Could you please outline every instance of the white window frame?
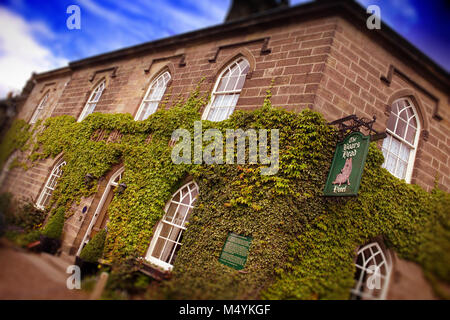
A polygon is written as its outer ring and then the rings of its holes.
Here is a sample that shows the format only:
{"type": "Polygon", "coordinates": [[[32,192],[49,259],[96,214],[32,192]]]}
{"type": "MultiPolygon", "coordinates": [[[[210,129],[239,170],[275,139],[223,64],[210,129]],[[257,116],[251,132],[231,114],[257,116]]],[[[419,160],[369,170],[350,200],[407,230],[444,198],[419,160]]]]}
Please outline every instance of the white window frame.
{"type": "MultiPolygon", "coordinates": [[[[415,135],[414,140],[414,144],[412,144],[405,139],[397,135],[395,131],[397,127],[399,115],[402,112],[398,112],[396,121],[394,129],[394,132],[388,128],[386,128],[387,134],[391,136],[400,142],[400,144],[404,144],[410,149],[409,158],[407,164],[406,172],[404,180],[408,183],[412,182],[411,181],[414,165],[420,136],[421,128],[421,123],[415,106],[411,99],[407,97],[403,97],[394,101],[392,104],[396,103],[403,100],[406,100],[413,111],[417,126],[415,135]]],[[[382,165],[384,169],[387,157],[385,157],[385,161],[382,165]]],[[[390,153],[391,142],[387,149],[390,153]]],[[[396,169],[399,162],[397,160],[396,169]]],[[[408,129],[409,122],[407,126],[408,129]]],[[[390,172],[394,175],[396,174],[390,172]]]]}
{"type": "Polygon", "coordinates": [[[99,203],[92,218],[80,245],[76,255],[79,256],[83,248],[89,241],[90,236],[92,229],[94,226],[109,194],[112,188],[114,188],[118,186],[122,178],[123,173],[125,169],[124,166],[116,171],[111,177],[103,193],[99,203]]]}
{"type": "Polygon", "coordinates": [[[357,259],[355,263],[357,269],[361,270],[360,276],[355,286],[351,291],[354,299],[356,295],[357,296],[363,299],[374,300],[385,300],[386,298],[390,280],[392,268],[392,264],[390,255],[386,252],[383,251],[378,242],[373,242],[359,249],[357,255],[357,259]],[[364,276],[369,269],[367,267],[368,263],[376,257],[379,253],[382,258],[381,263],[377,264],[375,263],[376,267],[379,268],[384,264],[385,265],[386,275],[381,274],[379,275],[384,281],[381,288],[381,293],[378,298],[372,294],[370,289],[368,289],[368,292],[363,292],[362,290],[366,283],[363,283],[363,280],[367,281],[364,276]],[[357,264],[359,255],[363,260],[363,265],[361,266],[357,264]],[[364,252],[369,250],[371,254],[367,260],[365,257],[364,252]]]}
{"type": "Polygon", "coordinates": [[[36,202],[36,207],[42,210],[45,210],[44,199],[46,200],[51,197],[58,183],[58,181],[62,175],[62,167],[66,166],[66,162],[62,159],[60,159],[54,166],[51,173],[46,181],[46,182],[36,202]],[[56,180],[53,187],[49,185],[51,183],[53,178],[57,179],[56,180]]]}
{"type": "Polygon", "coordinates": [[[80,122],[86,118],[87,116],[95,111],[96,106],[101,98],[101,97],[106,86],[106,81],[104,78],[92,91],[89,98],[84,107],[83,110],[78,119],[78,122],[80,122]]]}
{"type": "Polygon", "coordinates": [[[164,71],[159,75],[151,82],[141,103],[137,113],[136,112],[135,120],[144,120],[148,118],[151,114],[155,113],[157,109],[159,106],[159,104],[163,97],[170,81],[171,79],[171,75],[169,71],[164,71]],[[149,98],[149,94],[152,88],[157,84],[161,78],[164,83],[164,89],[162,90],[162,94],[160,98],[158,99],[153,99],[149,98]],[[147,104],[148,103],[157,103],[157,106],[154,111],[146,115],[144,109],[144,108],[147,104]],[[166,82],[165,79],[164,75],[168,75],[168,79],[166,82]],[[141,119],[141,116],[145,117],[141,119]]]}
{"type": "MultiPolygon", "coordinates": [[[[179,229],[181,229],[181,231],[178,235],[176,240],[167,239],[162,237],[164,239],[168,241],[175,242],[175,248],[183,245],[179,241],[181,238],[181,236],[186,229],[186,218],[188,214],[192,211],[194,207],[194,203],[198,196],[199,189],[197,184],[193,181],[190,181],[179,188],[172,196],[170,202],[169,200],[164,209],[166,213],[163,218],[159,221],[146,254],[145,259],[151,263],[160,267],[167,271],[172,271],[173,265],[157,258],[152,256],[154,250],[157,242],[160,236],[164,224],[170,225],[179,229]],[[178,206],[173,214],[172,222],[176,216],[181,205],[188,207],[188,208],[181,224],[172,223],[164,220],[167,214],[168,209],[172,203],[176,204],[178,206]],[[183,195],[181,191],[185,186],[189,188],[188,196],[189,196],[191,201],[189,205],[182,203],[183,195]],[[193,199],[191,196],[191,192],[197,188],[197,194],[193,199]],[[178,193],[180,193],[180,202],[173,200],[178,193]],[[193,186],[192,190],[189,187],[193,186]]],[[[173,251],[169,260],[170,262],[176,250],[173,251]]],[[[163,254],[166,242],[163,249],[161,251],[163,254]]]]}
{"type": "Polygon", "coordinates": [[[39,116],[44,109],[48,100],[49,94],[49,92],[48,91],[40,101],[30,120],[30,124],[35,124],[39,118],[39,116]]]}
{"type": "MultiPolygon", "coordinates": [[[[231,108],[231,112],[229,111],[225,119],[219,120],[209,120],[210,121],[215,121],[219,122],[228,119],[234,111],[235,108],[240,97],[240,94],[245,84],[245,80],[241,89],[224,91],[217,92],[217,90],[222,78],[227,71],[231,71],[232,67],[240,62],[240,60],[245,60],[249,66],[249,71],[245,74],[246,78],[250,69],[250,64],[247,58],[241,56],[235,59],[226,66],[219,75],[214,86],[211,96],[211,98],[202,115],[202,120],[208,120],[208,118],[208,116],[212,108],[212,104],[213,104],[217,95],[239,94],[238,95],[236,102],[231,108]]],[[[225,85],[225,89],[226,87],[228,85],[225,85]]]]}

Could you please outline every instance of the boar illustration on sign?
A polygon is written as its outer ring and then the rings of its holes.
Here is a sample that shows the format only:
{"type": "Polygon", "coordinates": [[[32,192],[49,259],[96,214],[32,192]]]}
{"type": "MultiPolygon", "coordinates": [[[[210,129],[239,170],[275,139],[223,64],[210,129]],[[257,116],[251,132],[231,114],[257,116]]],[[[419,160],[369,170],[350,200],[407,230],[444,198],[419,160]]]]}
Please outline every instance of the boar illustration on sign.
{"type": "Polygon", "coordinates": [[[361,179],[365,162],[369,147],[370,140],[370,136],[366,136],[359,132],[353,132],[345,137],[342,141],[337,144],[333,159],[324,189],[324,196],[354,196],[358,194],[361,179]]]}
{"type": "Polygon", "coordinates": [[[346,159],[344,166],[341,171],[336,177],[332,184],[339,184],[340,187],[342,183],[347,183],[347,185],[350,185],[349,177],[350,177],[352,170],[352,159],[351,157],[346,159]]]}

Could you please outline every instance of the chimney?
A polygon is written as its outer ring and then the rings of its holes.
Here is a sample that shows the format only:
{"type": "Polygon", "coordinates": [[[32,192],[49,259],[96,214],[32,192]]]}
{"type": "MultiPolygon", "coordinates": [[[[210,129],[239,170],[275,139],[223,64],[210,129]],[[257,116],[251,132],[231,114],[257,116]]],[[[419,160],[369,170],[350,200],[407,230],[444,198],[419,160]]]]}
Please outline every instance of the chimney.
{"type": "Polygon", "coordinates": [[[253,14],[260,13],[272,9],[284,7],[289,7],[289,0],[233,0],[230,8],[226,17],[225,22],[236,20],[249,16],[253,14]]]}

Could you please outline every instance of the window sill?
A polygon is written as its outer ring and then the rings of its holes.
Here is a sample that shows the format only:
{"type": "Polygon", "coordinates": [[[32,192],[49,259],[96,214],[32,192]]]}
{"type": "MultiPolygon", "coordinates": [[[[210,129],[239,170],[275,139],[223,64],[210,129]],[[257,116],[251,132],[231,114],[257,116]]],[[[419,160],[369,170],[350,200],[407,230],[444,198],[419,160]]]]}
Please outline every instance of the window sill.
{"type": "Polygon", "coordinates": [[[169,271],[164,271],[146,261],[144,261],[140,270],[140,272],[141,272],[146,275],[149,276],[158,281],[168,280],[171,276],[171,272],[169,271]]]}

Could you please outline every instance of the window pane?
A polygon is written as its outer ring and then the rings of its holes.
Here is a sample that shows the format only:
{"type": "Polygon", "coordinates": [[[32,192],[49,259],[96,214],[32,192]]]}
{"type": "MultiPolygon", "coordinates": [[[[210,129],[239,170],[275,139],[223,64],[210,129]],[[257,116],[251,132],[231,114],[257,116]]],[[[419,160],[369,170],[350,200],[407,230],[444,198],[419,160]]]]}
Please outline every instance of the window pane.
{"type": "Polygon", "coordinates": [[[396,131],[395,133],[402,138],[404,138],[407,125],[407,124],[404,120],[400,119],[399,119],[398,120],[396,131]]]}
{"type": "Polygon", "coordinates": [[[166,247],[165,246],[164,251],[162,254],[160,259],[165,262],[168,263],[170,262],[170,260],[173,250],[174,252],[175,246],[176,244],[172,242],[168,241],[167,240],[166,247]]]}
{"type": "Polygon", "coordinates": [[[163,249],[164,245],[166,241],[167,240],[161,239],[163,238],[158,238],[156,242],[155,246],[152,253],[152,256],[159,259],[163,249]]]}
{"type": "Polygon", "coordinates": [[[178,206],[178,204],[171,202],[168,209],[166,215],[165,213],[164,219],[165,221],[172,222],[172,220],[175,214],[176,210],[178,206]]]}
{"type": "Polygon", "coordinates": [[[174,220],[173,219],[173,223],[177,225],[182,226],[183,220],[184,220],[187,213],[189,209],[190,208],[184,205],[180,205],[178,209],[177,213],[174,220]]]}
{"type": "Polygon", "coordinates": [[[394,114],[391,113],[388,120],[387,127],[387,128],[393,132],[395,132],[395,126],[397,118],[394,114]]]}
{"type": "Polygon", "coordinates": [[[409,118],[407,113],[407,109],[402,109],[399,115],[401,119],[405,121],[406,122],[407,122],[409,118]]]}
{"type": "Polygon", "coordinates": [[[390,172],[393,173],[395,173],[396,163],[396,157],[391,154],[389,154],[387,159],[385,168],[390,172]]]}
{"type": "Polygon", "coordinates": [[[239,76],[233,76],[231,77],[230,77],[227,85],[225,90],[228,91],[234,90],[236,86],[238,79],[239,76]]]}
{"type": "Polygon", "coordinates": [[[415,137],[416,133],[416,129],[414,127],[410,126],[409,125],[408,130],[406,135],[406,139],[409,143],[414,144],[415,137]]]}
{"type": "Polygon", "coordinates": [[[406,174],[406,162],[399,160],[398,163],[397,167],[396,176],[401,179],[405,179],[404,178],[406,174]]]}
{"type": "Polygon", "coordinates": [[[406,162],[408,162],[410,153],[410,148],[408,147],[404,144],[401,145],[400,154],[400,159],[401,159],[406,162]]]}
{"type": "Polygon", "coordinates": [[[243,88],[246,77],[246,75],[241,75],[239,78],[235,89],[238,90],[242,89],[243,88]]]}
{"type": "Polygon", "coordinates": [[[172,227],[173,226],[164,223],[163,222],[162,227],[160,234],[161,237],[168,238],[169,235],[171,231],[172,227]]]}
{"type": "Polygon", "coordinates": [[[395,155],[399,155],[400,143],[397,139],[393,138],[392,139],[390,149],[389,151],[395,155]]]}

